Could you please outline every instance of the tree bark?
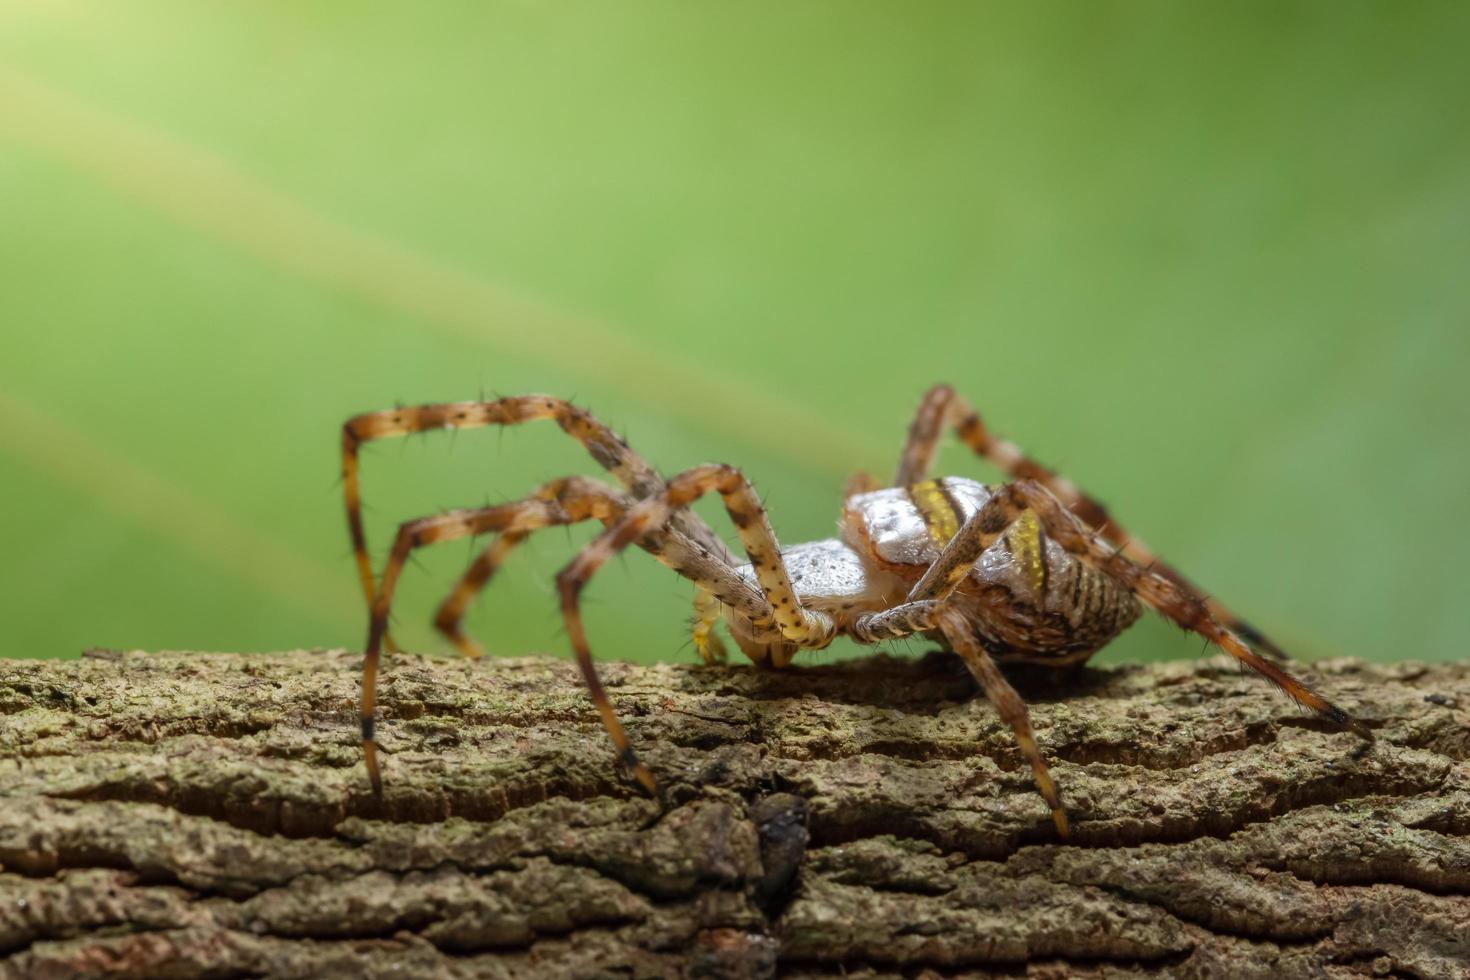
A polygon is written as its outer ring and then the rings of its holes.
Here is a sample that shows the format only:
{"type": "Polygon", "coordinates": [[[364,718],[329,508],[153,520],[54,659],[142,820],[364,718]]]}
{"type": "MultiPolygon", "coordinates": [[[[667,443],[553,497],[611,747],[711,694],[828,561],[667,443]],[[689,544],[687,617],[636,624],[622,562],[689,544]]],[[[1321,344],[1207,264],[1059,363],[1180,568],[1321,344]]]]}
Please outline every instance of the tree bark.
{"type": "Polygon", "coordinates": [[[617,775],[612,750],[570,664],[548,659],[462,661],[393,657],[381,690],[385,796],[370,794],[357,745],[358,656],[342,652],[249,655],[94,653],[77,662],[0,661],[0,976],[558,977],[563,976],[1470,976],[1470,667],[1326,661],[1304,669],[1309,679],[1378,732],[1373,745],[1297,711],[1278,693],[1217,660],[1015,676],[1073,821],[1073,838],[1061,844],[1010,738],[954,657],[876,658],[778,673],[743,667],[604,665],[604,676],[635,743],[668,792],[663,809],[617,775]]]}

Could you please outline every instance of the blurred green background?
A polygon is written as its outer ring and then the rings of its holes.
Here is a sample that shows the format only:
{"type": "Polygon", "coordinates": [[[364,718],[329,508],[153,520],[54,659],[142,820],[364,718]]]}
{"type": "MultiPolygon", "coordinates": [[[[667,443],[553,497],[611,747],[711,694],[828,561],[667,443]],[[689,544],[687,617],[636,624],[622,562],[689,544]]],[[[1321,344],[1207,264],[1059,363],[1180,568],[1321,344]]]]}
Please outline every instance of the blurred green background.
{"type": "MultiPolygon", "coordinates": [[[[937,379],[959,386],[994,426],[1107,501],[1126,525],[1301,656],[1450,659],[1464,655],[1470,341],[1470,6],[1442,3],[948,5],[479,3],[409,5],[0,2],[0,468],[5,656],[70,656],[86,646],[252,650],[361,644],[365,628],[336,487],[338,426],[351,413],[403,403],[542,391],[588,404],[666,472],[709,460],[739,463],[760,487],[787,542],[830,534],[844,477],[857,468],[888,475],[917,397],[937,379]]],[[[445,507],[514,498],[548,477],[597,470],[573,443],[548,425],[374,444],[363,463],[372,539],[380,555],[396,521],[445,507]]],[[[687,659],[688,586],[638,552],[601,574],[588,592],[590,634],[602,658],[687,659]]],[[[591,529],[540,534],[504,570],[470,625],[494,652],[565,651],[550,580],[591,529]]],[[[414,649],[446,649],[427,624],[435,603],[472,554],[462,541],[423,555],[400,595],[397,632],[414,649]]],[[[1152,621],[1109,648],[1108,660],[1196,655],[1200,645],[1152,621]]],[[[951,447],[942,470],[995,476],[951,447]]]]}

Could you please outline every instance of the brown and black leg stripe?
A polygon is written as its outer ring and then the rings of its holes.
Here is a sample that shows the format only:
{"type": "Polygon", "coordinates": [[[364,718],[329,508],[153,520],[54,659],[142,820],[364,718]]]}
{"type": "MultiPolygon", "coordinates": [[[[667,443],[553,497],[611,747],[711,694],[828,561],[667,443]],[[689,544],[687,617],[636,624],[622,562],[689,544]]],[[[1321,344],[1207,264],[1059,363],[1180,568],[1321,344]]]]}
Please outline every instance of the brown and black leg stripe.
{"type": "Polygon", "coordinates": [[[876,642],[939,628],[953,651],[962,658],[1003,721],[1011,727],[1019,749],[1031,768],[1034,782],[1050,809],[1053,821],[1060,836],[1068,837],[1067,817],[1048,767],[1037,746],[1030,726],[1028,710],[1023,700],[1007,680],[981,644],[973,627],[960,611],[934,600],[905,601],[889,610],[860,617],[852,629],[853,636],[863,642],[876,642]]]}
{"type": "Polygon", "coordinates": [[[1038,749],[1030,724],[1027,706],[981,644],[964,616],[952,607],[936,610],[935,619],[953,651],[962,658],[1002,720],[1010,726],[1022,755],[1029,764],[1036,787],[1050,809],[1053,822],[1060,836],[1066,838],[1069,833],[1068,820],[1056,786],[1052,779],[1046,762],[1038,749]]]}
{"type": "MultiPolygon", "coordinates": [[[[533,526],[535,520],[527,519],[520,527],[500,532],[478,555],[458,580],[436,612],[434,625],[465,657],[477,658],[485,654],[480,645],[462,630],[462,621],[469,607],[484,589],[511,552],[535,530],[552,524],[533,526]]],[[[605,524],[621,516],[631,501],[627,496],[594,480],[583,477],[572,477],[546,484],[528,499],[545,501],[555,505],[546,515],[560,518],[553,523],[559,525],[598,519],[605,524]]],[[[528,518],[534,514],[534,509],[528,509],[528,518]]]]}
{"type": "MultiPolygon", "coordinates": [[[[975,453],[997,467],[1013,481],[1031,480],[1044,486],[1070,510],[1138,564],[1148,567],[1190,593],[1203,596],[1203,592],[1173,567],[1162,561],[1147,545],[1113,520],[1105,507],[1066,478],[1028,457],[1016,444],[990,433],[979,414],[950,386],[941,384],[929,390],[922,400],[903,449],[896,486],[907,486],[925,479],[932,461],[936,445],[946,427],[952,428],[960,440],[975,453]]],[[[1280,660],[1288,657],[1280,647],[1217,600],[1203,598],[1214,618],[1253,646],[1280,660]]]]}
{"type": "MultiPolygon", "coordinates": [[[[373,733],[377,678],[394,592],[409,555],[418,548],[441,542],[494,533],[498,536],[463,577],[439,611],[436,622],[462,651],[476,656],[480,649],[458,629],[467,604],[488,582],[506,553],[536,529],[593,520],[612,523],[625,514],[631,499],[613,489],[587,477],[572,477],[545,484],[526,500],[497,506],[456,511],[411,521],[401,525],[382,577],[373,598],[365,658],[361,711],[364,753],[375,792],[381,790],[373,733]]],[[[725,604],[757,617],[768,612],[763,596],[730,567],[681,533],[666,527],[654,529],[635,540],[639,546],[725,604]]]]}
{"type": "MultiPolygon", "coordinates": [[[[580,612],[580,594],[593,575],[614,555],[642,537],[670,522],[671,516],[710,492],[718,492],[751,562],[766,606],[749,617],[754,624],[772,623],[789,642],[808,647],[824,647],[835,634],[835,625],[824,613],[803,608],[793,590],[776,538],[763,508],[751,485],[737,469],[722,465],[708,465],[691,469],[671,478],[662,494],[639,502],[586,547],[556,576],[568,636],[591,696],[618,753],[637,781],[652,794],[657,794],[657,781],[637,757],[600,681],[580,612]]],[[[725,600],[709,582],[695,580],[697,584],[725,600]]]]}
{"type": "Polygon", "coordinates": [[[1141,602],[1187,631],[1197,633],[1246,666],[1266,677],[1297,703],[1371,740],[1371,731],[1271,661],[1254,652],[1234,631],[1214,618],[1205,599],[1181,583],[1138,564],[1089,527],[1046,488],[1036,482],[1025,480],[1003,486],[969,521],[979,530],[978,543],[985,547],[1028,510],[1035,514],[1048,536],[1074,556],[1128,588],[1141,602]]]}
{"type": "Polygon", "coordinates": [[[925,393],[908,430],[893,485],[897,487],[906,487],[922,482],[928,477],[938,443],[947,427],[951,425],[951,414],[956,398],[954,390],[948,385],[937,385],[925,393]]]}
{"type": "Polygon", "coordinates": [[[904,601],[886,610],[861,615],[853,623],[849,631],[853,638],[861,643],[872,644],[894,639],[899,639],[936,628],[940,602],[932,600],[904,601]]]}
{"type": "MultiPolygon", "coordinates": [[[[564,586],[564,596],[575,597],[587,580],[606,560],[640,537],[669,523],[671,516],[708,493],[718,492],[748,556],[765,602],[765,609],[742,611],[755,622],[770,621],[788,641],[810,647],[825,646],[836,632],[831,620],[826,614],[802,607],[795,594],[774,533],[754,489],[737,469],[722,465],[708,465],[691,469],[670,479],[664,493],[638,503],[600,537],[589,544],[557,577],[564,586]]],[[[698,581],[723,602],[730,603],[719,583],[698,581]]]]}
{"type": "MultiPolygon", "coordinates": [[[[533,420],[552,420],[587,449],[588,453],[634,497],[645,497],[659,492],[664,484],[657,472],[608,427],[583,410],[563,400],[543,395],[527,395],[493,400],[427,404],[366,413],[349,419],[342,428],[342,481],[349,531],[362,591],[370,604],[376,589],[362,516],[359,452],[365,442],[434,430],[516,425],[533,420]]],[[[682,513],[675,519],[675,526],[727,564],[731,557],[724,543],[696,514],[682,513]]]]}
{"type": "Polygon", "coordinates": [[[463,631],[462,621],[473,601],[487,587],[490,580],[511,552],[530,535],[529,531],[508,531],[497,535],[488,546],[479,553],[469,567],[456,582],[450,593],[439,606],[434,619],[434,627],[465,657],[475,659],[482,658],[486,652],[477,641],[463,631]]]}
{"type": "Polygon", "coordinates": [[[532,528],[567,522],[566,516],[555,503],[542,500],[530,500],[494,507],[456,511],[401,524],[383,574],[370,603],[370,622],[364,660],[360,710],[363,752],[374,793],[381,793],[381,779],[377,762],[375,735],[376,686],[381,654],[386,634],[393,595],[404,565],[413,550],[437,542],[496,532],[528,533],[532,528]]]}
{"type": "Polygon", "coordinates": [[[1007,507],[992,500],[957,532],[929,572],[911,591],[906,601],[889,609],[859,617],[850,631],[856,639],[867,644],[940,628],[953,651],[963,659],[1002,719],[1012,728],[1019,749],[1030,766],[1036,787],[1049,807],[1059,836],[1068,837],[1068,822],[1058,792],[1033,737],[1026,705],[982,646],[974,628],[959,610],[942,604],[990,544],[1003,536],[1016,519],[1007,519],[1007,507]]]}
{"type": "MultiPolygon", "coordinates": [[[[687,579],[708,584],[698,587],[697,596],[706,596],[717,612],[722,602],[748,615],[761,615],[766,608],[760,593],[707,549],[675,530],[667,528],[650,532],[637,543],[665,565],[687,579]]],[[[536,528],[528,527],[500,532],[471,564],[438,608],[433,625],[467,657],[483,656],[482,648],[462,630],[462,621],[470,605],[487,586],[508,555],[536,528]]],[[[574,476],[543,485],[529,499],[539,499],[556,504],[566,520],[555,522],[562,525],[596,519],[607,526],[622,516],[634,502],[632,498],[588,477],[574,476]]]]}

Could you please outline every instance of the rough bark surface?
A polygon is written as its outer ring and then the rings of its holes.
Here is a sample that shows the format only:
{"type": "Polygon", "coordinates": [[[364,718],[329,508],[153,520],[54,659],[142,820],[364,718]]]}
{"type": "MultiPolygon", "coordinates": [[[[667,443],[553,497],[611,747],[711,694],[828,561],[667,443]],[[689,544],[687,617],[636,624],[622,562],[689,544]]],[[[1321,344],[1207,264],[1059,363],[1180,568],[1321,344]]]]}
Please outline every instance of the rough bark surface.
{"type": "Polygon", "coordinates": [[[357,655],[317,651],[278,655],[95,653],[77,662],[0,662],[0,977],[138,976],[408,977],[709,976],[1457,977],[1470,974],[1470,666],[1320,662],[1305,674],[1378,732],[1373,746],[1298,712],[1276,692],[1217,660],[1017,678],[1073,819],[1074,838],[1061,845],[1010,738],[953,658],[875,659],[777,673],[746,667],[604,665],[606,680],[636,743],[669,792],[663,811],[616,775],[612,751],[569,663],[542,659],[458,661],[394,657],[381,690],[385,797],[368,792],[356,741],[357,655]]]}

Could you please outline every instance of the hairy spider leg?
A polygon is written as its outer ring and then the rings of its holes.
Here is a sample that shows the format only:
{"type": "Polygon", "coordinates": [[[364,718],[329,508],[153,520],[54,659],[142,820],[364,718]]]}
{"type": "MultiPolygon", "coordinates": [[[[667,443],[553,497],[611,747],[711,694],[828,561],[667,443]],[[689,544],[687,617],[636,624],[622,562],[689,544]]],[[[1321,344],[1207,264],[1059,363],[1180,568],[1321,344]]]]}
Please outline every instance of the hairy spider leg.
{"type": "Polygon", "coordinates": [[[1068,822],[1058,791],[1033,736],[1025,703],[978,640],[974,629],[961,612],[934,598],[910,599],[890,609],[859,617],[850,631],[859,642],[874,643],[939,629],[951,649],[961,657],[1001,719],[1011,727],[1018,747],[1032,770],[1033,780],[1039,792],[1050,808],[1053,822],[1062,838],[1069,835],[1068,822]]]}
{"type": "MultiPolygon", "coordinates": [[[[422,546],[490,533],[522,539],[536,529],[590,520],[615,521],[627,508],[629,499],[611,488],[581,476],[548,483],[522,501],[495,506],[454,511],[402,523],[371,604],[371,617],[364,661],[360,714],[364,755],[374,793],[381,793],[381,779],[376,757],[375,727],[376,685],[393,595],[410,554],[422,546]]],[[[666,523],[637,538],[637,543],[669,567],[730,606],[752,616],[769,618],[770,610],[764,597],[728,565],[719,562],[713,554],[666,523]]],[[[600,684],[589,685],[593,701],[603,719],[614,717],[600,684]]]]}
{"type": "Polygon", "coordinates": [[[1059,832],[1066,835],[1066,819],[1045,764],[1035,746],[1022,705],[1019,713],[1009,698],[1020,699],[1009,685],[998,687],[994,679],[1005,680],[960,614],[945,603],[990,546],[1030,515],[1039,521],[1044,532],[1078,559],[1125,586],[1146,605],[1184,629],[1195,632],[1275,684],[1299,704],[1371,740],[1371,731],[1269,660],[1257,655],[1236,635],[1212,617],[1204,600],[1177,582],[1138,565],[1104,542],[1042,484],[1024,479],[1002,487],[968,519],[900,605],[857,618],[850,631],[854,637],[868,644],[940,628],[953,649],[962,656],[1002,716],[1010,721],[1040,791],[1051,807],[1059,832]]]}
{"type": "Polygon", "coordinates": [[[966,446],[1005,473],[1012,480],[1031,480],[1044,486],[1081,519],[1104,536],[1133,561],[1150,569],[1192,594],[1202,597],[1212,616],[1246,642],[1278,659],[1289,659],[1287,653],[1257,629],[1212,598],[1208,598],[1178,570],[1159,559],[1147,545],[1112,519],[1104,506],[1067,479],[1026,456],[1016,444],[990,433],[977,412],[949,385],[940,384],[926,392],[907,433],[894,486],[906,487],[923,481],[928,474],[938,442],[946,427],[951,428],[966,446]]]}
{"type": "MultiPolygon", "coordinates": [[[[362,515],[359,469],[359,449],[367,441],[435,430],[517,425],[532,420],[551,419],[586,448],[591,457],[635,497],[645,497],[660,491],[664,484],[659,474],[608,427],[583,410],[563,400],[545,395],[529,395],[488,400],[430,404],[371,412],[355,416],[344,423],[342,431],[342,483],[349,530],[360,583],[368,604],[374,600],[375,582],[362,515]]],[[[729,565],[733,560],[724,542],[693,512],[681,512],[673,525],[729,565]]]]}
{"type": "MultiPolygon", "coordinates": [[[[706,600],[718,620],[722,605],[728,604],[750,615],[762,615],[766,607],[760,594],[713,553],[673,529],[648,534],[644,543],[655,546],[649,550],[664,564],[688,579],[713,583],[723,601],[704,586],[696,586],[696,605],[706,600]]],[[[466,612],[508,556],[531,533],[531,529],[511,529],[500,532],[463,573],[436,612],[434,625],[465,657],[478,658],[485,653],[479,644],[461,629],[466,612]]],[[[573,476],[543,485],[528,498],[560,503],[570,519],[563,524],[595,519],[606,525],[620,517],[632,504],[634,499],[592,478],[573,476]]],[[[693,635],[702,657],[721,659],[724,653],[717,637],[709,636],[707,626],[703,637],[696,622],[693,635]]]]}
{"type": "Polygon", "coordinates": [[[954,592],[984,551],[1029,513],[1039,520],[1044,533],[1072,555],[1128,588],[1141,602],[1180,627],[1200,635],[1248,667],[1266,677],[1299,704],[1371,740],[1371,731],[1274,663],[1254,652],[1239,636],[1212,616],[1206,601],[1183,584],[1139,565],[1103,540],[1044,486],[1032,480],[1022,480],[999,487],[991,498],[975,512],[912,589],[904,603],[885,613],[893,621],[908,604],[945,599],[954,592]]]}
{"type": "Polygon", "coordinates": [[[539,515],[560,518],[552,522],[532,526],[538,510],[529,507],[518,526],[502,530],[478,555],[457,581],[436,612],[434,625],[465,657],[478,658],[484,655],[484,649],[463,631],[462,622],[469,606],[488,585],[494,574],[513,550],[531,534],[534,529],[595,519],[605,523],[619,517],[626,509],[630,498],[597,481],[583,477],[571,477],[544,485],[528,498],[527,502],[538,500],[560,505],[560,510],[539,511],[539,515]]]}
{"type": "Polygon", "coordinates": [[[910,599],[887,610],[860,616],[849,632],[862,643],[875,643],[939,629],[951,649],[961,657],[1001,719],[1011,727],[1018,747],[1031,769],[1035,785],[1050,809],[1053,822],[1062,838],[1069,835],[1068,821],[1057,789],[1032,733],[1025,703],[978,640],[974,629],[961,612],[934,598],[910,599]]]}
{"type": "Polygon", "coordinates": [[[823,612],[803,608],[792,587],[774,531],[753,488],[740,471],[730,466],[714,464],[696,467],[670,478],[662,493],[637,503],[619,520],[586,546],[556,577],[568,636],[587,684],[623,764],[650,794],[658,795],[658,785],[651,772],[638,759],[602,687],[584,629],[579,606],[580,593],[593,574],[614,555],[650,532],[666,525],[674,514],[713,490],[719,493],[750,562],[768,607],[764,616],[751,618],[756,629],[768,629],[773,625],[786,642],[811,649],[826,646],[836,633],[834,622],[823,612]]]}
{"type": "MultiPolygon", "coordinates": [[[[360,713],[364,758],[374,794],[382,794],[381,778],[376,755],[375,725],[377,676],[394,592],[403,567],[412,551],[432,543],[496,532],[524,535],[536,528],[572,522],[572,516],[559,502],[533,498],[520,502],[484,508],[461,510],[406,522],[400,525],[392,550],[370,605],[370,623],[363,665],[360,713]]],[[[592,517],[592,508],[588,507],[585,516],[592,517]]]]}
{"type": "Polygon", "coordinates": [[[1034,784],[1049,807],[1054,825],[1060,837],[1067,838],[1069,834],[1068,820],[1057,788],[1051,777],[1049,768],[1037,745],[1031,728],[1026,704],[981,644],[966,619],[958,610],[941,608],[936,612],[935,621],[954,652],[960,656],[1003,722],[1009,725],[1023,757],[1030,766],[1034,784]]]}

